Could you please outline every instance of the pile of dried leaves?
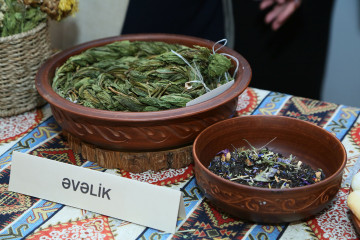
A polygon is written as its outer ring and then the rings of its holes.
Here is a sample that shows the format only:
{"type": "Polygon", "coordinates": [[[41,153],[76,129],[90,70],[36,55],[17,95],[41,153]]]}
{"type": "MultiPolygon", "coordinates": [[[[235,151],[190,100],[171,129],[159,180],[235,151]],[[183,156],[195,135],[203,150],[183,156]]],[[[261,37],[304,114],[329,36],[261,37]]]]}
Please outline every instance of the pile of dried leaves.
{"type": "Polygon", "coordinates": [[[115,111],[128,111],[135,112],[163,110],[184,107],[190,101],[232,79],[228,72],[232,65],[230,59],[223,55],[213,52],[208,48],[199,46],[189,47],[177,44],[169,44],[164,42],[148,41],[118,41],[110,44],[89,49],[78,55],[70,57],[56,72],[52,86],[59,95],[73,102],[92,108],[115,111]]]}

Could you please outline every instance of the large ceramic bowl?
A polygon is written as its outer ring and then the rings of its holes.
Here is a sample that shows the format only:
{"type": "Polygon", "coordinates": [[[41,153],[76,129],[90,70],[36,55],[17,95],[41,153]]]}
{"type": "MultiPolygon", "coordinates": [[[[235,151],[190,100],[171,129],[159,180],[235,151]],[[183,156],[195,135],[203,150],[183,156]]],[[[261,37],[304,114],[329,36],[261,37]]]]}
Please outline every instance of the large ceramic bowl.
{"type": "Polygon", "coordinates": [[[51,85],[56,68],[62,65],[70,56],[78,54],[89,48],[95,47],[122,40],[161,41],[169,43],[176,43],[188,46],[199,45],[212,49],[214,42],[189,36],[162,34],[135,34],[101,39],[82,44],[61,52],[50,59],[40,68],[36,77],[36,87],[41,96],[50,103],[53,114],[56,120],[64,130],[82,141],[104,149],[124,151],[151,151],[171,149],[188,145],[192,143],[197,135],[205,128],[219,121],[232,117],[236,110],[238,97],[247,87],[251,78],[251,70],[249,64],[240,54],[229,48],[225,47],[221,48],[217,53],[226,53],[235,57],[239,62],[239,71],[233,85],[223,93],[207,101],[187,107],[169,110],[150,112],[118,112],[94,109],[76,104],[64,99],[54,92],[51,85]]]}
{"type": "Polygon", "coordinates": [[[329,132],[313,124],[293,118],[278,116],[243,116],[222,121],[211,126],[204,130],[196,139],[193,146],[193,151],[195,166],[195,174],[197,182],[207,198],[224,211],[247,221],[269,223],[291,222],[309,217],[321,211],[334,198],[340,187],[347,157],[345,149],[339,140],[329,132]],[[284,189],[270,189],[250,186],[237,183],[222,178],[208,170],[209,163],[216,154],[226,148],[231,149],[243,146],[249,147],[244,138],[255,147],[260,148],[274,138],[277,138],[266,146],[274,152],[281,153],[285,156],[294,155],[299,160],[309,164],[314,168],[321,168],[327,177],[320,182],[306,186],[284,189]]]}

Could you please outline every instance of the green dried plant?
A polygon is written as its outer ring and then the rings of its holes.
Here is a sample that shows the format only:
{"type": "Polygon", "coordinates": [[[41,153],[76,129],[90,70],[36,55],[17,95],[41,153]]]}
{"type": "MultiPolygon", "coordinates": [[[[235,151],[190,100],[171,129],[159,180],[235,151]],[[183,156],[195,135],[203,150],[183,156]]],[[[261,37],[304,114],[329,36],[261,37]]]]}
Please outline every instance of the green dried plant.
{"type": "Polygon", "coordinates": [[[34,28],[42,22],[46,22],[47,15],[40,10],[40,7],[33,7],[27,6],[21,2],[16,0],[0,0],[0,33],[1,37],[4,37],[24,32],[28,31],[34,28]]]}
{"type": "Polygon", "coordinates": [[[139,112],[144,111],[154,111],[185,107],[186,103],[202,95],[208,91],[215,88],[231,79],[231,77],[226,77],[231,66],[231,60],[223,55],[211,52],[208,48],[197,46],[191,47],[175,44],[170,44],[162,42],[138,41],[119,41],[106,45],[92,48],[70,58],[61,66],[57,69],[52,85],[53,89],[61,96],[71,101],[88,107],[106,110],[139,112]]]}
{"type": "Polygon", "coordinates": [[[28,31],[36,27],[41,23],[46,21],[48,17],[55,20],[60,21],[66,17],[70,15],[74,15],[78,10],[78,0],[0,0],[0,37],[5,37],[28,31]]]}

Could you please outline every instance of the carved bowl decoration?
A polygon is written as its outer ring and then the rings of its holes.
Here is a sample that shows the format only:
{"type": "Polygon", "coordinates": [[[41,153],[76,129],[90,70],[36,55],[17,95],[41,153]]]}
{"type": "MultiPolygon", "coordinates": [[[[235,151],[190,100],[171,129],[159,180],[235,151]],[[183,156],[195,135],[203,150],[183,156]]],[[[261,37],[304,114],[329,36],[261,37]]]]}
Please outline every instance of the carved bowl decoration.
{"type": "Polygon", "coordinates": [[[230,214],[248,221],[264,223],[276,223],[296,221],[312,216],[324,209],[337,193],[341,184],[343,172],[347,158],[346,152],[340,141],[329,132],[314,124],[293,118],[281,116],[257,116],[243,116],[222,121],[215,124],[204,130],[196,139],[193,146],[193,152],[196,179],[199,186],[210,201],[221,209],[230,214]],[[230,181],[219,176],[208,170],[209,163],[217,153],[227,148],[249,147],[244,138],[256,148],[260,148],[266,144],[269,149],[285,156],[293,155],[299,160],[310,165],[314,169],[321,168],[326,176],[322,181],[312,184],[300,187],[277,189],[271,188],[254,187],[230,181]],[[268,142],[276,137],[276,140],[268,142]]]}
{"type": "MultiPolygon", "coordinates": [[[[238,97],[246,88],[250,82],[251,76],[251,70],[249,64],[240,54],[225,46],[218,50],[217,53],[224,53],[234,56],[239,62],[239,69],[233,85],[228,89],[212,99],[187,107],[162,111],[144,112],[117,112],[90,108],[70,102],[54,92],[51,85],[56,69],[64,63],[69,57],[80,53],[87,49],[123,40],[138,41],[160,41],[170,43],[176,43],[188,46],[198,45],[211,49],[215,43],[204,39],[180,35],[166,34],[134,34],[107,38],[88,42],[63,51],[50,58],[39,70],[36,77],[36,87],[41,96],[50,104],[54,117],[64,131],[82,141],[104,149],[119,151],[157,151],[183,147],[191,145],[198,134],[207,127],[219,121],[232,117],[236,111],[238,97]]],[[[234,67],[237,63],[232,59],[234,67]]]]}

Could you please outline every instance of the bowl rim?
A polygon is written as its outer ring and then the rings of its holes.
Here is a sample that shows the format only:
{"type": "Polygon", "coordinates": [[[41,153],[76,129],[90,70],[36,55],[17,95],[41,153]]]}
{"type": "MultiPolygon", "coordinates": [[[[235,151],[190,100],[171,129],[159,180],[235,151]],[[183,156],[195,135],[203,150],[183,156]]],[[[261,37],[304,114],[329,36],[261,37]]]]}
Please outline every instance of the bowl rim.
{"type": "Polygon", "coordinates": [[[228,89],[215,97],[203,102],[191,106],[167,110],[148,112],[130,112],[114,111],[95,109],[83,106],[79,104],[73,103],[63,98],[52,89],[50,82],[47,78],[52,72],[54,73],[57,67],[63,64],[70,56],[78,54],[87,49],[104,45],[117,41],[126,40],[134,41],[138,40],[149,41],[161,41],[175,43],[178,41],[184,41],[188,44],[180,43],[186,45],[199,45],[208,47],[213,46],[216,42],[196,37],[177,34],[154,33],[144,34],[129,34],[99,39],[83,43],[72,47],[58,53],[47,60],[39,69],[35,78],[35,84],[39,93],[46,101],[65,112],[69,112],[78,116],[106,121],[126,122],[131,121],[141,122],[158,121],[166,121],[191,116],[212,110],[231,101],[242,93],[248,86],[252,76],[252,72],[249,64],[246,59],[234,50],[225,46],[220,49],[218,53],[225,52],[232,55],[238,59],[240,64],[239,72],[235,78],[235,83],[228,89]]]}
{"type": "Polygon", "coordinates": [[[290,193],[295,191],[299,191],[303,190],[304,192],[324,187],[336,177],[342,174],[347,162],[347,154],[345,148],[339,139],[331,133],[323,128],[312,123],[303,120],[290,117],[286,116],[271,115],[248,115],[246,116],[241,116],[228,119],[218,122],[208,127],[201,132],[196,138],[193,145],[193,153],[195,172],[196,174],[196,168],[198,167],[207,174],[211,176],[222,183],[230,186],[234,188],[245,190],[252,190],[261,191],[269,193],[275,193],[286,192],[290,193]],[[334,140],[339,146],[341,150],[343,157],[341,165],[339,169],[335,172],[320,182],[304,186],[298,187],[281,189],[277,188],[267,188],[255,187],[251,186],[230,181],[221,177],[216,174],[212,172],[206,167],[202,164],[197,155],[195,150],[200,138],[207,132],[224,124],[224,122],[239,121],[238,119],[244,119],[247,118],[255,118],[278,119],[285,119],[285,121],[292,121],[296,122],[313,127],[319,130],[334,140]]]}

